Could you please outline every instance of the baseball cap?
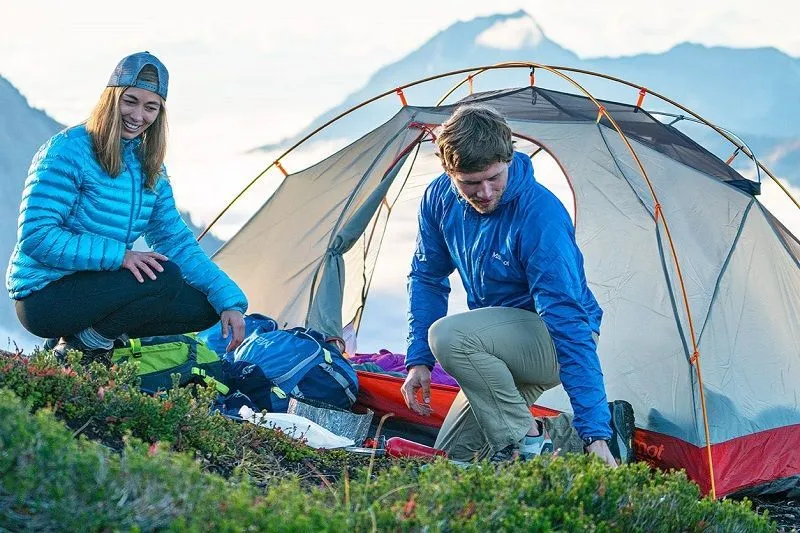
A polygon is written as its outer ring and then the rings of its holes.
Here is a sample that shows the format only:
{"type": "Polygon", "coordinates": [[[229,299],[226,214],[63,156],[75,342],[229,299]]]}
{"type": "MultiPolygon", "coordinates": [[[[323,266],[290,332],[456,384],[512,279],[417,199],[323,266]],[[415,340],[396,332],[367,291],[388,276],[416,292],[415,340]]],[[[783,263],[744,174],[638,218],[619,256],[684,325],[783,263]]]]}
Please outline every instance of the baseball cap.
{"type": "Polygon", "coordinates": [[[108,87],[131,86],[140,88],[157,93],[162,99],[166,100],[167,94],[169,77],[167,69],[160,60],[148,52],[146,51],[132,54],[122,59],[116,67],[111,76],[107,85],[108,87]],[[150,65],[155,68],[157,75],[157,83],[150,82],[138,78],[141,71],[146,65],[150,65]]]}

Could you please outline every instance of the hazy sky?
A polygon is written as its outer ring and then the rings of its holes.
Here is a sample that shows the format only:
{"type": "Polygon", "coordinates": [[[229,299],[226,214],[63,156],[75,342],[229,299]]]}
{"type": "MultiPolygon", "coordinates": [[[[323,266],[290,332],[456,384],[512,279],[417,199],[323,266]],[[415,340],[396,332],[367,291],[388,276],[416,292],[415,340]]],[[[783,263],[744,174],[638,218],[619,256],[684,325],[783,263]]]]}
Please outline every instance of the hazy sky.
{"type": "MultiPolygon", "coordinates": [[[[0,0],[0,74],[10,80],[32,104],[68,126],[85,118],[120,57],[146,48],[160,57],[170,70],[169,110],[171,134],[167,161],[180,206],[190,209],[198,221],[208,221],[246,183],[270,162],[269,155],[243,156],[243,151],[290,135],[364,85],[371,74],[379,68],[408,54],[450,24],[479,16],[524,10],[536,20],[548,37],[583,57],[658,52],[684,41],[741,47],[771,46],[800,57],[800,33],[792,21],[800,20],[800,1],[693,0],[648,1],[610,0],[605,2],[484,0],[377,2],[373,0],[291,2],[233,1],[208,10],[185,2],[141,0],[132,4],[94,0],[72,2],[0,0]]],[[[226,227],[217,227],[225,236],[235,229],[235,219],[226,227]]]]}
{"type": "Polygon", "coordinates": [[[411,52],[438,31],[459,20],[522,9],[534,17],[548,37],[582,56],[619,55],[663,51],[683,40],[740,47],[771,46],[800,57],[800,33],[792,21],[800,20],[800,2],[793,0],[702,0],[608,0],[602,3],[486,0],[377,2],[373,0],[287,2],[239,1],[226,3],[224,12],[165,0],[122,3],[94,0],[63,2],[2,0],[0,27],[0,74],[10,79],[36,106],[44,108],[59,121],[70,123],[83,118],[119,57],[136,50],[149,49],[161,57],[172,72],[171,94],[178,106],[188,92],[214,95],[206,105],[216,111],[234,98],[247,100],[255,109],[268,111],[272,123],[263,125],[265,141],[278,132],[294,132],[304,122],[340,101],[348,93],[361,86],[376,69],[411,52]]]}
{"type": "MultiPolygon", "coordinates": [[[[524,10],[533,17],[549,38],[583,57],[630,55],[645,52],[662,52],[683,41],[738,47],[772,46],[800,58],[800,0],[681,0],[531,1],[485,0],[380,2],[375,0],[290,2],[234,1],[203,4],[158,0],[112,2],[105,0],[40,1],[0,0],[0,75],[10,80],[33,104],[61,122],[70,125],[85,119],[121,56],[147,49],[161,58],[170,70],[169,112],[171,135],[167,161],[179,206],[190,210],[198,223],[207,222],[249,181],[271,161],[269,154],[243,155],[246,150],[290,135],[364,85],[374,71],[406,55],[451,24],[480,16],[524,10]]],[[[215,229],[223,237],[230,236],[242,219],[234,217],[215,229]]],[[[278,183],[279,175],[267,175],[261,199],[278,183]]],[[[403,328],[398,329],[396,349],[402,349],[403,328]]],[[[392,290],[404,291],[403,280],[391,283],[392,290]]],[[[398,260],[407,266],[407,256],[398,260]]],[[[321,155],[327,147],[316,148],[321,155]]]]}

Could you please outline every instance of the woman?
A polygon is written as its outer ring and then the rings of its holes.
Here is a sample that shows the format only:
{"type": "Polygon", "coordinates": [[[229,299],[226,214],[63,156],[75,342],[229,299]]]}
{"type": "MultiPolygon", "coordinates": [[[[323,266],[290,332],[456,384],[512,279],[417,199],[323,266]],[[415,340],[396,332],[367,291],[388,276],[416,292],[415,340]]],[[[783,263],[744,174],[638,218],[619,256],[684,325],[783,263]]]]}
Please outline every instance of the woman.
{"type": "Polygon", "coordinates": [[[7,287],[22,325],[35,336],[60,339],[57,356],[69,348],[82,351],[92,359],[105,359],[118,339],[205,330],[220,319],[224,338],[233,333],[227,350],[232,350],[243,341],[247,300],[238,286],[207,257],[178,213],[163,162],[166,153],[167,121],[165,104],[169,75],[162,62],[146,51],[122,58],[87,122],[55,134],[34,156],[25,186],[20,211],[18,238],[7,272],[7,287]],[[142,234],[153,252],[132,251],[133,242],[142,234]]]}

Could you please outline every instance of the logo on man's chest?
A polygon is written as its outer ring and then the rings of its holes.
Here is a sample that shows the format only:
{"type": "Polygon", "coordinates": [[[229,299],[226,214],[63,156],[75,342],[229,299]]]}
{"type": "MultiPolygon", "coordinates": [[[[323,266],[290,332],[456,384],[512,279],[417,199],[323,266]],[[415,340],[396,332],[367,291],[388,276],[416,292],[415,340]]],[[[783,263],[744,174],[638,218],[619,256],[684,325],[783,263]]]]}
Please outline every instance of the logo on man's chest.
{"type": "Polygon", "coordinates": [[[505,266],[509,266],[510,262],[507,260],[505,260],[501,254],[497,252],[492,252],[492,258],[499,261],[505,266]]]}

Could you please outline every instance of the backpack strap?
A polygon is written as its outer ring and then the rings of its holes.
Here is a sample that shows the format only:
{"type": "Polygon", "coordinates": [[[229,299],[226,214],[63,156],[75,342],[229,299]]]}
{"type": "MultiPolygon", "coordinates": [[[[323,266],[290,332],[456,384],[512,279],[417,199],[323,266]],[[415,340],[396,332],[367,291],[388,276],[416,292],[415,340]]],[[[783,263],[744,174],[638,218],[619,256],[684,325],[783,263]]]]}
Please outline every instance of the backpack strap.
{"type": "MultiPolygon", "coordinates": [[[[352,386],[345,376],[336,369],[333,364],[333,358],[331,353],[327,348],[321,347],[324,361],[317,365],[333,378],[342,388],[352,405],[356,402],[356,396],[352,389],[352,386]]],[[[291,396],[303,400],[305,396],[299,388],[299,386],[295,386],[291,392],[291,396]]],[[[272,390],[280,399],[286,399],[286,393],[276,385],[272,390]]]]}
{"type": "Polygon", "coordinates": [[[224,395],[228,394],[230,390],[228,386],[212,377],[207,375],[206,371],[204,369],[197,367],[192,367],[191,372],[192,376],[206,386],[214,386],[218,392],[224,395]]]}
{"type": "Polygon", "coordinates": [[[197,350],[198,342],[195,338],[188,336],[182,335],[180,341],[186,343],[188,346],[187,363],[197,364],[197,350]]]}
{"type": "Polygon", "coordinates": [[[325,343],[332,344],[337,347],[338,350],[343,353],[346,351],[346,344],[343,338],[338,336],[329,336],[325,338],[325,343]]]}

